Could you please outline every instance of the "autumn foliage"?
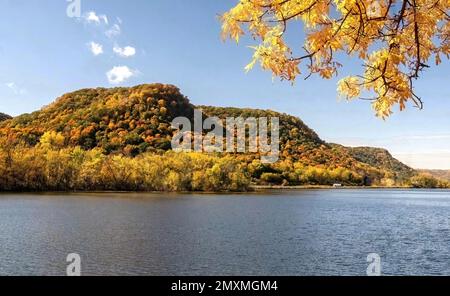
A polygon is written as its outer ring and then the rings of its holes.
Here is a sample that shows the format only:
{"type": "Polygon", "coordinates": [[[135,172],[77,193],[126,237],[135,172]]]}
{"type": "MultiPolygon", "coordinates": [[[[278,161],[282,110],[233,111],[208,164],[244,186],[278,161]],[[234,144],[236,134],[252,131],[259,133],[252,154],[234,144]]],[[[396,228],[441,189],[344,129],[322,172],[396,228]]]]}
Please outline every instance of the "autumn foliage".
{"type": "Polygon", "coordinates": [[[450,1],[446,0],[259,0],[240,0],[236,6],[222,16],[224,38],[229,37],[237,41],[248,31],[260,44],[253,46],[254,54],[253,59],[246,69],[250,70],[256,63],[260,63],[263,69],[272,71],[274,75],[294,82],[299,74],[305,72],[307,78],[312,74],[318,74],[322,77],[328,79],[336,75],[342,65],[338,60],[342,53],[361,60],[363,67],[362,74],[343,78],[338,84],[339,94],[348,99],[361,98],[373,100],[373,107],[377,115],[384,118],[391,114],[393,106],[398,105],[402,111],[409,102],[422,109],[422,101],[414,88],[414,82],[425,68],[429,68],[431,63],[440,64],[443,57],[450,58],[450,32],[449,15],[450,1]],[[286,36],[295,22],[301,22],[305,32],[304,44],[288,44],[286,36]]]}
{"type": "Polygon", "coordinates": [[[269,110],[264,110],[194,106],[189,101],[174,85],[150,84],[128,88],[96,89],[86,89],[63,95],[53,103],[31,114],[26,114],[0,122],[0,191],[96,190],[169,191],[246,191],[252,184],[261,185],[332,185],[336,183],[355,186],[370,185],[393,186],[410,186],[412,177],[416,175],[415,171],[395,159],[385,150],[366,147],[362,148],[351,148],[324,142],[317,134],[298,118],[269,110]],[[280,122],[280,160],[273,164],[263,164],[258,153],[177,153],[171,150],[171,139],[176,131],[171,126],[172,119],[182,115],[193,121],[193,110],[200,108],[205,116],[241,118],[278,117],[280,122]]]}
{"type": "Polygon", "coordinates": [[[246,191],[250,183],[249,177],[245,173],[241,164],[231,157],[220,157],[198,153],[180,153],[169,152],[161,154],[145,153],[135,157],[128,157],[120,154],[114,155],[105,155],[100,149],[84,150],[78,147],[62,149],[39,145],[33,148],[16,147],[12,150],[4,146],[0,148],[0,191],[170,191],[246,191]]]}
{"type": "Polygon", "coordinates": [[[6,114],[0,112],[0,122],[6,120],[11,119],[12,117],[6,114]]]}
{"type": "Polygon", "coordinates": [[[193,107],[187,98],[180,94],[179,89],[171,85],[154,84],[150,85],[142,85],[131,88],[116,88],[108,89],[102,88],[81,90],[63,95],[51,104],[36,112],[22,115],[0,125],[0,136],[7,137],[10,142],[23,142],[29,146],[34,146],[40,142],[42,137],[47,131],[53,132],[46,135],[46,139],[60,137],[52,140],[59,142],[61,147],[69,146],[74,147],[79,146],[85,149],[102,148],[106,153],[121,152],[127,155],[136,155],[147,151],[168,150],[173,132],[170,127],[172,119],[177,116],[191,117],[193,113],[193,107]]]}

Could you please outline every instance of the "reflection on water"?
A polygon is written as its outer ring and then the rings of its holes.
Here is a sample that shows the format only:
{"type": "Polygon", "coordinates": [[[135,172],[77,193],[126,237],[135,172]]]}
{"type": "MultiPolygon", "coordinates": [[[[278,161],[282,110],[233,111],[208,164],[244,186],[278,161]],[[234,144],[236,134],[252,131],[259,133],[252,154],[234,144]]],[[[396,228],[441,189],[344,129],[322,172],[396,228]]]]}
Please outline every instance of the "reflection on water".
{"type": "Polygon", "coordinates": [[[64,275],[66,270],[66,255],[77,252],[82,258],[83,275],[365,275],[367,266],[366,258],[369,253],[378,253],[382,257],[382,274],[450,274],[450,191],[374,190],[303,190],[293,191],[230,195],[193,194],[187,195],[163,194],[104,194],[0,195],[0,275],[64,275]]]}

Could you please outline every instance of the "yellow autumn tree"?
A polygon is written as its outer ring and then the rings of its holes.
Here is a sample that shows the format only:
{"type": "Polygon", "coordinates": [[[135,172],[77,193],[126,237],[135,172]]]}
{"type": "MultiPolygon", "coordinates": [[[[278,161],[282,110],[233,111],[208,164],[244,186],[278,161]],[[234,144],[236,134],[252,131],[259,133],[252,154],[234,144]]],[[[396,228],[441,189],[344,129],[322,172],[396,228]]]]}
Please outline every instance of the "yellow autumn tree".
{"type": "Polygon", "coordinates": [[[338,93],[348,99],[361,98],[373,101],[373,107],[377,115],[384,118],[391,114],[393,106],[398,105],[402,111],[409,101],[419,108],[423,107],[422,101],[414,88],[414,82],[425,68],[429,68],[431,58],[437,66],[443,57],[450,57],[450,32],[449,17],[450,0],[249,0],[240,0],[238,4],[221,17],[223,37],[238,40],[248,31],[254,39],[260,41],[254,48],[254,56],[250,64],[246,67],[247,71],[253,68],[255,64],[260,63],[263,69],[272,71],[274,75],[293,82],[304,70],[306,78],[313,74],[318,74],[322,77],[328,79],[336,75],[338,70],[342,66],[337,59],[340,53],[355,56],[363,61],[362,74],[343,78],[338,84],[338,93]],[[288,45],[285,35],[295,22],[302,22],[305,33],[304,44],[288,45]]]}
{"type": "Polygon", "coordinates": [[[63,147],[64,146],[65,138],[61,133],[58,133],[54,131],[51,131],[44,133],[40,139],[40,143],[42,147],[44,147],[48,149],[59,149],[63,147]]]}

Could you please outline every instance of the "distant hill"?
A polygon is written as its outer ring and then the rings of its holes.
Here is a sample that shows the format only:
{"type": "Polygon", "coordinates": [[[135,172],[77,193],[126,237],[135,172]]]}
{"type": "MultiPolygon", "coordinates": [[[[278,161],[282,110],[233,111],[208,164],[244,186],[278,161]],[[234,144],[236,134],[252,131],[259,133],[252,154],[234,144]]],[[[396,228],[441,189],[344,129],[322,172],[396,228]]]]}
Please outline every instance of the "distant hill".
{"type": "Polygon", "coordinates": [[[425,170],[421,169],[423,170],[418,170],[419,172],[424,174],[428,174],[432,176],[441,180],[448,181],[450,182],[450,170],[425,170]]]}
{"type": "Polygon", "coordinates": [[[34,113],[22,115],[0,123],[0,137],[8,135],[8,141],[20,142],[32,147],[38,144],[45,133],[56,132],[61,140],[60,147],[80,147],[86,150],[101,149],[105,155],[120,153],[132,157],[144,153],[158,153],[171,149],[170,142],[174,132],[169,124],[175,117],[184,116],[193,119],[194,108],[202,109],[206,116],[231,117],[280,117],[281,162],[273,165],[260,164],[258,155],[246,154],[236,154],[235,158],[244,164],[254,183],[258,184],[307,185],[311,184],[330,185],[337,183],[348,185],[372,185],[399,186],[408,185],[408,179],[414,175],[415,171],[394,158],[386,150],[368,147],[351,148],[325,142],[299,118],[269,110],[263,110],[201,106],[195,107],[174,85],[154,84],[146,84],[128,88],[110,88],[84,89],[63,95],[51,104],[34,113]]]}
{"type": "Polygon", "coordinates": [[[396,177],[402,179],[408,179],[416,173],[413,169],[396,159],[385,149],[369,147],[350,147],[345,149],[347,149],[352,157],[364,163],[390,171],[395,173],[396,177]]]}
{"type": "Polygon", "coordinates": [[[0,122],[3,121],[7,120],[12,118],[12,117],[6,114],[0,112],[0,122]]]}

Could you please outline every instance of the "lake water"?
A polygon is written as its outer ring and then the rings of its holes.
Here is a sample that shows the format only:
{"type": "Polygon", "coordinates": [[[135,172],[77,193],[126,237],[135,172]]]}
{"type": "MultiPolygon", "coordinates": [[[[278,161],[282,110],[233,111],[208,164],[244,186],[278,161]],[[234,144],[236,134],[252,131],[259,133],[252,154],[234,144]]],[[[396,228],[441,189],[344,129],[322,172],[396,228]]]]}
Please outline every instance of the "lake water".
{"type": "Polygon", "coordinates": [[[69,253],[79,253],[82,259],[82,271],[84,275],[365,275],[368,264],[366,260],[369,253],[378,253],[382,259],[382,273],[389,275],[450,275],[450,191],[404,190],[301,190],[294,191],[215,195],[207,194],[138,194],[124,193],[52,195],[0,194],[0,275],[66,275],[66,258],[69,253]]]}

